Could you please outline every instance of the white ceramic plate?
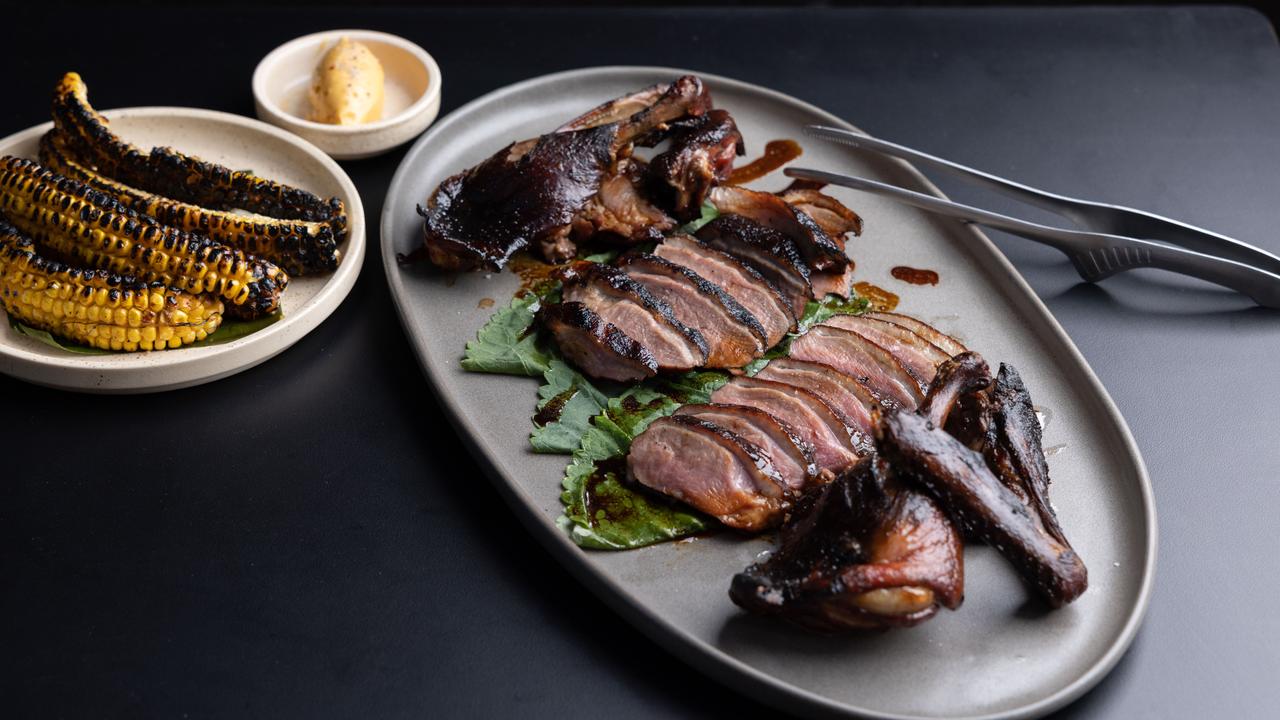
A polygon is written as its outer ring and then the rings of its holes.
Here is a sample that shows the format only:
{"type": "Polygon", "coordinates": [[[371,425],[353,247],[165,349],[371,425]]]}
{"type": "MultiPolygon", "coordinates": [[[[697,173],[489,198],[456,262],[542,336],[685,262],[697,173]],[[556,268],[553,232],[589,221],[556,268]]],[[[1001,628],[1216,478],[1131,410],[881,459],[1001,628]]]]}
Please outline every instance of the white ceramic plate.
{"type": "MultiPolygon", "coordinates": [[[[1149,597],[1156,553],[1155,513],[1149,480],[1132,437],[1106,392],[1065,333],[1010,264],[980,231],[887,200],[838,188],[829,190],[864,216],[866,232],[847,246],[857,263],[856,277],[901,293],[900,309],[954,333],[991,363],[1009,362],[1019,368],[1037,404],[1045,410],[1053,498],[1067,535],[1089,567],[1090,589],[1074,604],[1051,613],[1032,600],[1007,563],[987,546],[966,548],[966,602],[914,629],[840,637],[820,637],[771,620],[742,614],[727,597],[730,580],[772,542],[724,532],[687,543],[668,543],[626,552],[583,551],[556,526],[561,481],[568,457],[532,454],[528,441],[537,383],[530,379],[464,372],[458,363],[463,347],[494,311],[486,297],[505,304],[519,284],[513,274],[447,274],[397,266],[394,257],[421,244],[422,220],[413,211],[442,179],[485,158],[511,141],[536,136],[602,101],[688,71],[626,67],[583,70],[537,78],[487,94],[443,119],[408,152],[389,189],[381,223],[384,266],[401,318],[428,378],[460,432],[523,522],[578,579],[674,654],[733,686],[796,714],[888,718],[1008,718],[1038,716],[1061,706],[1088,690],[1115,664],[1136,633],[1149,597]],[[939,271],[939,285],[918,287],[895,281],[888,271],[897,264],[939,271]]],[[[805,123],[853,127],[816,107],[758,86],[703,74],[717,104],[733,113],[746,139],[749,157],[758,156],[766,140],[800,139],[806,164],[935,193],[937,189],[909,165],[802,138],[805,123]]],[[[779,190],[787,181],[779,172],[754,184],[762,189],[779,190]]]]}
{"type": "MultiPolygon", "coordinates": [[[[338,164],[306,141],[259,121],[221,112],[183,108],[152,107],[111,110],[102,113],[111,120],[111,129],[126,140],[144,148],[165,144],[199,157],[307,189],[323,197],[337,196],[345,203],[349,216],[349,238],[341,245],[342,261],[335,273],[292,278],[281,299],[282,319],[252,334],[227,343],[160,351],[77,356],[15,332],[6,318],[0,322],[0,372],[39,384],[64,389],[101,393],[134,393],[166,390],[206,383],[257,365],[291,346],[331,314],[353,288],[365,251],[365,221],[361,201],[355,186],[338,164]]],[[[0,155],[15,155],[36,159],[38,138],[52,126],[48,122],[0,140],[0,155]]]]}

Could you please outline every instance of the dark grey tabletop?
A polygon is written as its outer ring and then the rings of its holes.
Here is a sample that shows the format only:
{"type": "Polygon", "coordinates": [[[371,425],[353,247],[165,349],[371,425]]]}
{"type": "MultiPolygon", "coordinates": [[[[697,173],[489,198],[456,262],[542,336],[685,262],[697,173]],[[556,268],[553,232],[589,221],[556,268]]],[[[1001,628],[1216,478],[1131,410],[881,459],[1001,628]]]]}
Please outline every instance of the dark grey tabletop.
{"type": "MultiPolygon", "coordinates": [[[[0,377],[0,423],[8,437],[0,489],[0,714],[12,717],[720,716],[751,710],[751,700],[696,673],[617,618],[532,543],[443,422],[394,317],[374,237],[353,295],[320,328],[270,363],[214,384],[160,395],[110,398],[56,392],[0,377]]],[[[288,38],[331,27],[366,27],[399,33],[429,48],[444,69],[444,112],[501,85],[547,72],[602,63],[685,66],[772,86],[842,115],[874,134],[1052,190],[1133,205],[1206,226],[1279,252],[1280,54],[1272,27],[1261,15],[1241,9],[1181,9],[677,11],[151,10],[33,10],[1,29],[7,50],[4,134],[46,120],[51,86],[65,69],[83,73],[99,106],[186,105],[253,114],[248,78],[258,58],[288,38]]],[[[1086,286],[1056,252],[1000,235],[996,240],[1057,315],[1112,394],[1133,429],[1154,481],[1162,534],[1156,588],[1144,629],[1114,672],[1064,717],[1264,717],[1280,706],[1280,622],[1269,603],[1280,588],[1271,545],[1280,498],[1280,406],[1272,356],[1280,347],[1280,316],[1206,285],[1145,271],[1086,286]]],[[[375,228],[387,184],[403,152],[347,164],[375,228]]],[[[1015,211],[1008,201],[970,193],[937,178],[957,198],[1015,211]]]]}

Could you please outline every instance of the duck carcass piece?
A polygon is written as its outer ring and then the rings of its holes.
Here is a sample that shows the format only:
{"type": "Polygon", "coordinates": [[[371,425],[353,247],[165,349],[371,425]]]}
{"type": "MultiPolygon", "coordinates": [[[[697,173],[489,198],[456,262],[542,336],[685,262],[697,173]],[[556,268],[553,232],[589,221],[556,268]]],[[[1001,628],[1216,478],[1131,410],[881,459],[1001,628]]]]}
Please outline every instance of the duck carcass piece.
{"type": "Polygon", "coordinates": [[[1027,503],[993,474],[981,455],[964,446],[961,442],[920,415],[900,411],[884,413],[879,429],[878,446],[881,454],[893,465],[896,473],[907,475],[937,499],[966,534],[981,539],[1002,554],[1017,570],[1027,584],[1051,606],[1058,607],[1074,600],[1087,588],[1087,569],[1074,550],[1047,530],[1037,514],[1027,503]]]}
{"type": "Polygon", "coordinates": [[[777,524],[788,506],[785,485],[766,452],[732,431],[690,415],[677,415],[657,419],[634,440],[627,458],[627,472],[631,479],[649,488],[682,501],[734,528],[751,531],[763,529],[777,524]]]}
{"type": "Polygon", "coordinates": [[[791,205],[776,195],[735,186],[718,186],[709,191],[708,200],[720,213],[743,216],[783,234],[795,243],[806,263],[815,271],[842,271],[850,262],[843,249],[844,238],[833,239],[810,216],[791,205]]]}
{"type": "Polygon", "coordinates": [[[744,152],[743,138],[730,114],[722,109],[714,109],[669,133],[671,144],[669,149],[653,158],[648,167],[649,178],[648,185],[653,195],[679,219],[689,220],[697,216],[712,187],[726,180],[732,170],[735,158],[744,152]]]}
{"type": "Polygon", "coordinates": [[[950,355],[920,335],[909,329],[886,321],[862,316],[842,315],[830,318],[825,324],[855,332],[883,347],[895,356],[922,388],[927,388],[934,378],[938,366],[950,359],[950,355]]]}
{"type": "Polygon", "coordinates": [[[742,216],[732,215],[721,215],[697,230],[697,238],[711,247],[729,253],[757,271],[776,286],[788,301],[793,317],[803,317],[806,303],[815,296],[810,281],[810,270],[793,242],[783,234],[742,216]]]}
{"type": "MultiPolygon", "coordinates": [[[[425,217],[424,240],[430,260],[443,268],[457,270],[480,268],[499,270],[518,249],[535,246],[550,262],[565,262],[576,251],[569,237],[575,220],[592,204],[606,179],[620,176],[619,160],[627,158],[634,138],[660,134],[660,128],[682,117],[701,115],[710,109],[710,99],[699,78],[685,75],[669,85],[657,85],[602,105],[548,135],[511,144],[483,162],[443,181],[419,213],[425,217]]],[[[628,189],[618,184],[617,189],[625,193],[628,189]]]]}
{"type": "Polygon", "coordinates": [[[810,391],[822,398],[832,409],[851,432],[855,447],[861,455],[869,454],[873,450],[872,409],[879,404],[874,395],[857,380],[827,365],[784,357],[771,360],[755,377],[782,383],[810,391]]]}
{"type": "Polygon", "coordinates": [[[589,308],[577,301],[544,305],[538,310],[537,319],[556,339],[559,349],[570,362],[588,376],[624,382],[639,380],[654,376],[658,367],[657,361],[648,350],[615,326],[603,320],[589,308]]]}
{"type": "Polygon", "coordinates": [[[655,248],[654,254],[667,260],[687,267],[721,288],[736,300],[760,322],[766,333],[766,347],[773,347],[790,331],[796,329],[797,323],[789,304],[774,284],[763,277],[760,273],[731,255],[707,246],[689,235],[673,235],[655,248]]]}
{"type": "Polygon", "coordinates": [[[1010,365],[1002,363],[991,391],[991,417],[987,435],[986,452],[988,463],[1003,483],[1017,494],[1022,502],[1032,509],[1047,532],[1064,545],[1069,546],[1048,496],[1050,480],[1048,468],[1042,448],[1042,429],[1029,395],[1018,372],[1010,365]]]}
{"type": "Polygon", "coordinates": [[[781,617],[812,630],[831,632],[915,625],[935,615],[940,605],[954,610],[963,601],[963,557],[961,540],[952,524],[931,498],[897,481],[885,465],[871,457],[827,485],[815,488],[800,501],[782,531],[779,549],[763,562],[750,567],[733,578],[729,595],[734,602],[750,612],[781,617]]]}
{"type": "Polygon", "coordinates": [[[619,160],[617,170],[609,174],[600,182],[599,191],[574,218],[568,235],[576,241],[593,237],[625,245],[648,241],[660,241],[664,233],[675,227],[675,221],[647,199],[642,193],[639,186],[643,178],[644,166],[635,159],[619,160]]]}
{"type": "Polygon", "coordinates": [[[647,145],[657,144],[665,137],[663,129],[683,117],[699,117],[711,110],[712,102],[709,91],[698,77],[685,74],[671,83],[658,83],[630,94],[619,97],[604,103],[557,128],[556,133],[572,132],[610,124],[619,124],[625,127],[621,138],[624,143],[638,142],[647,145]]]}
{"type": "Polygon", "coordinates": [[[613,325],[650,352],[661,370],[681,371],[703,366],[708,356],[708,345],[700,333],[680,322],[667,304],[652,295],[641,285],[617,268],[597,263],[580,262],[559,272],[563,283],[562,296],[565,302],[578,302],[590,309],[604,321],[613,325]]]}
{"type": "Polygon", "coordinates": [[[562,262],[572,256],[573,248],[566,235],[575,217],[598,193],[601,182],[614,168],[618,125],[607,125],[574,132],[548,134],[536,140],[512,144],[478,165],[443,181],[431,196],[426,209],[417,208],[425,220],[425,244],[431,261],[444,269],[461,270],[480,268],[496,270],[504,266],[515,252],[529,246],[539,247],[552,262],[562,262]]]}
{"type": "Polygon", "coordinates": [[[924,400],[918,409],[919,414],[925,417],[933,426],[950,428],[951,424],[963,419],[964,410],[956,411],[965,399],[986,390],[992,381],[989,369],[984,359],[976,353],[966,352],[946,361],[939,366],[924,400]]]}
{"type": "Polygon", "coordinates": [[[920,335],[953,357],[967,352],[967,348],[956,339],[913,317],[897,313],[887,312],[871,312],[864,316],[892,323],[910,330],[920,335]]]}
{"type": "Polygon", "coordinates": [[[705,365],[712,368],[737,368],[760,356],[766,348],[766,333],[756,318],[723,290],[688,268],[654,255],[641,254],[624,257],[620,265],[628,276],[670,307],[674,315],[684,324],[699,331],[706,340],[709,352],[705,365]]]}
{"type": "Polygon", "coordinates": [[[712,393],[711,402],[757,407],[785,422],[802,438],[814,448],[814,457],[820,469],[837,472],[852,466],[859,458],[848,430],[839,417],[823,399],[813,392],[778,382],[750,377],[736,377],[712,393]]]}
{"type": "Polygon", "coordinates": [[[795,339],[788,350],[789,357],[824,364],[860,381],[873,392],[882,404],[915,410],[923,399],[922,390],[918,382],[887,349],[855,332],[821,323],[795,339]]]}
{"type": "Polygon", "coordinates": [[[754,407],[709,403],[685,405],[676,411],[675,415],[690,415],[717,425],[733,432],[766,451],[786,486],[793,491],[798,491],[810,484],[817,475],[818,469],[813,456],[813,448],[798,435],[789,425],[766,412],[754,407]]]}

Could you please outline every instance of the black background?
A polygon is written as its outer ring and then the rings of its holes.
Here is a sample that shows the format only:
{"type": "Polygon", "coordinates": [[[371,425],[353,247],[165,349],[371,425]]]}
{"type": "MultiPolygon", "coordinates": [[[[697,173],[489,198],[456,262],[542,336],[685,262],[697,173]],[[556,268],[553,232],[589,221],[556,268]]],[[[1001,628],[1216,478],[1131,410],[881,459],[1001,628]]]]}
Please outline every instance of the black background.
{"type": "MultiPolygon", "coordinates": [[[[395,319],[377,255],[377,217],[401,152],[344,165],[362,191],[371,247],[355,291],[328,321],[274,361],[214,384],[167,394],[113,398],[61,393],[0,377],[0,427],[6,428],[0,510],[0,714],[19,717],[721,716],[753,711],[751,701],[693,671],[623,623],[531,542],[445,425],[395,319]]],[[[819,104],[877,134],[1052,189],[1149,207],[1279,249],[1274,202],[1280,62],[1269,23],[1248,10],[674,10],[433,10],[345,8],[61,9],[32,5],[6,26],[5,134],[47,120],[49,91],[65,69],[83,73],[97,106],[186,105],[253,115],[249,78],[257,59],[284,40],[316,30],[353,26],[394,31],[430,49],[445,70],[443,113],[502,84],[571,67],[616,63],[677,65],[748,79],[819,104]]],[[[1112,676],[1065,714],[1076,717],[1257,716],[1274,710],[1280,633],[1268,607],[1275,560],[1258,538],[1273,532],[1280,458],[1272,441],[1237,452],[1240,437],[1274,436],[1276,409],[1257,402],[1257,364],[1277,347],[1274,317],[1234,297],[1159,278],[1116,278],[1100,288],[1079,284],[1059,255],[997,238],[1077,341],[1129,419],[1155,478],[1162,520],[1161,573],[1147,626],[1112,676]],[[1249,503],[1233,502],[1216,484],[1249,491],[1249,503]],[[1220,372],[1221,383],[1200,383],[1206,366],[1220,372]]]]}

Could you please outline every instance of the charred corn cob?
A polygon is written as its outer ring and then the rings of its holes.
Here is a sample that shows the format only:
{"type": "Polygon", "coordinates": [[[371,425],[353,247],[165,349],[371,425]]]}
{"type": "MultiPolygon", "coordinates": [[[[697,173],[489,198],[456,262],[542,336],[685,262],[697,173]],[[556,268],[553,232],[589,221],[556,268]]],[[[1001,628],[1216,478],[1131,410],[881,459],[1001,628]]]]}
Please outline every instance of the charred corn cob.
{"type": "Polygon", "coordinates": [[[78,74],[73,72],[65,75],[56,89],[52,113],[56,129],[65,136],[74,155],[85,165],[92,166],[101,174],[144,191],[217,210],[243,210],[270,217],[328,223],[339,241],[345,237],[347,217],[343,203],[336,198],[324,200],[307,191],[185,155],[170,148],[157,147],[147,153],[115,136],[108,128],[106,119],[97,113],[88,102],[86,86],[78,74]]]}
{"type": "Polygon", "coordinates": [[[295,220],[285,220],[209,209],[171,199],[135,188],[102,175],[76,160],[68,151],[66,139],[56,129],[41,137],[39,154],[41,163],[48,168],[106,193],[123,205],[173,227],[206,235],[212,240],[269,260],[294,275],[332,271],[339,263],[340,255],[332,228],[326,223],[295,220]]]}
{"type": "Polygon", "coordinates": [[[62,258],[150,282],[160,282],[195,294],[210,293],[227,300],[227,311],[238,316],[255,317],[278,310],[279,297],[288,280],[287,274],[271,263],[210,240],[204,236],[168,227],[145,215],[139,215],[98,190],[45,169],[33,161],[12,157],[0,158],[0,208],[14,225],[62,258]]]}
{"type": "Polygon", "coordinates": [[[215,298],[198,296],[156,283],[150,284],[103,271],[71,268],[37,254],[33,243],[8,222],[0,217],[0,304],[6,312],[21,322],[75,342],[107,350],[128,351],[175,348],[204,339],[218,328],[222,320],[223,303],[215,298]]]}

